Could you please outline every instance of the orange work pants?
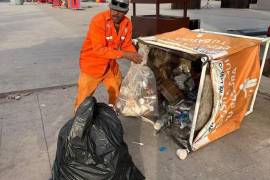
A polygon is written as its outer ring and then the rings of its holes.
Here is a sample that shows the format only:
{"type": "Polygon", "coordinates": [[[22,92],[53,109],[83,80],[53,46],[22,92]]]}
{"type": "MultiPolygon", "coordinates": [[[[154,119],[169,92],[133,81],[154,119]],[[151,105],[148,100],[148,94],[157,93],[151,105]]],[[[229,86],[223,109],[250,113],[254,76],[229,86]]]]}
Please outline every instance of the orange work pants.
{"type": "Polygon", "coordinates": [[[113,104],[113,106],[116,102],[117,97],[119,96],[119,92],[122,80],[122,78],[120,70],[117,71],[119,72],[115,74],[111,69],[109,69],[106,74],[99,78],[94,78],[86,73],[80,72],[78,83],[78,92],[77,97],[75,101],[74,110],[76,111],[78,107],[84,100],[87,96],[89,96],[93,95],[99,83],[103,82],[108,92],[109,98],[109,104],[113,104]]]}

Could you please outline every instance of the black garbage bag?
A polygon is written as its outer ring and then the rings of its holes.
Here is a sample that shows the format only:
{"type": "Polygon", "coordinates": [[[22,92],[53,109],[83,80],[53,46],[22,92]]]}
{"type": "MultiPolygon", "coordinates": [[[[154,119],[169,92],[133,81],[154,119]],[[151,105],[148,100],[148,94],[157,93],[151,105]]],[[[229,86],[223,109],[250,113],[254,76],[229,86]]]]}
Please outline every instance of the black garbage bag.
{"type": "Polygon", "coordinates": [[[60,131],[59,133],[56,156],[53,168],[53,180],[141,180],[145,179],[144,177],[134,164],[130,155],[129,156],[128,148],[123,139],[123,129],[121,123],[112,108],[102,103],[97,103],[95,97],[87,97],[79,107],[74,118],[68,121],[60,131]]]}

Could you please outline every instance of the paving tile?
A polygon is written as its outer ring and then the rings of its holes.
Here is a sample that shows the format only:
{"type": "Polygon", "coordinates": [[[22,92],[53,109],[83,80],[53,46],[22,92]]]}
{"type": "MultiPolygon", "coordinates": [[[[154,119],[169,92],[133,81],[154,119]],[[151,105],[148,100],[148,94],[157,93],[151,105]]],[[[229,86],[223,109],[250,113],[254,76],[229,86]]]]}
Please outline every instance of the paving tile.
{"type": "Polygon", "coordinates": [[[269,180],[269,176],[267,176],[263,170],[259,168],[255,165],[251,165],[241,169],[235,170],[231,172],[229,172],[219,177],[219,179],[223,180],[227,179],[234,180],[244,179],[255,180],[269,180]]]}
{"type": "Polygon", "coordinates": [[[50,157],[50,161],[51,165],[53,164],[55,157],[56,148],[57,144],[57,140],[59,131],[64,125],[67,121],[73,117],[73,103],[74,105],[76,87],[64,89],[59,89],[52,91],[44,91],[38,94],[40,106],[43,118],[45,134],[48,145],[48,149],[50,157]]]}
{"type": "Polygon", "coordinates": [[[42,124],[38,107],[36,95],[32,95],[22,99],[18,101],[14,100],[7,103],[0,103],[0,109],[2,109],[1,117],[2,125],[2,132],[0,152],[0,179],[3,180],[36,180],[38,179],[43,180],[47,180],[50,175],[50,167],[46,145],[43,134],[42,124]]]}

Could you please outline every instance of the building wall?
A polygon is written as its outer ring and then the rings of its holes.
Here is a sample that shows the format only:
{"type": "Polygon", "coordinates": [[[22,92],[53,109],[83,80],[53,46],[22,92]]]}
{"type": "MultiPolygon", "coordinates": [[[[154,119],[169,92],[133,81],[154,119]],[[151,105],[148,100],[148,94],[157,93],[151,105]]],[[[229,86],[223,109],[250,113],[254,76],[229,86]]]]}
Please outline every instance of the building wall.
{"type": "Polygon", "coordinates": [[[270,0],[258,0],[257,3],[257,8],[255,9],[261,9],[270,10],[270,0]]]}

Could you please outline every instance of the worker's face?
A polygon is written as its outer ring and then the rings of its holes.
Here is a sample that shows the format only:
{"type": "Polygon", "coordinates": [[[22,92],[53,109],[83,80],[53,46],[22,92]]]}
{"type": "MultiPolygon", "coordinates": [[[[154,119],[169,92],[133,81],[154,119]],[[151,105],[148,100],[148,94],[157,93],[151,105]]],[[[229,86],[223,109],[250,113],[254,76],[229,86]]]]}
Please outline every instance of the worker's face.
{"type": "Polygon", "coordinates": [[[112,9],[110,10],[111,12],[111,17],[115,25],[116,24],[120,24],[120,23],[125,15],[126,15],[127,12],[125,12],[117,11],[112,9]]]}

